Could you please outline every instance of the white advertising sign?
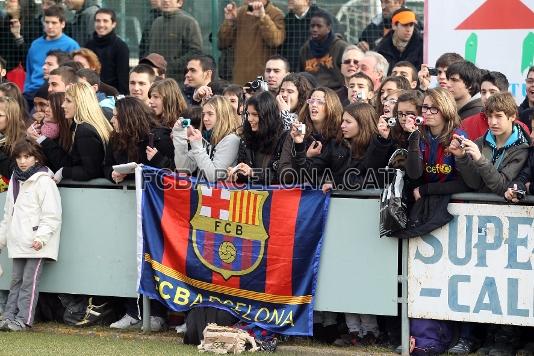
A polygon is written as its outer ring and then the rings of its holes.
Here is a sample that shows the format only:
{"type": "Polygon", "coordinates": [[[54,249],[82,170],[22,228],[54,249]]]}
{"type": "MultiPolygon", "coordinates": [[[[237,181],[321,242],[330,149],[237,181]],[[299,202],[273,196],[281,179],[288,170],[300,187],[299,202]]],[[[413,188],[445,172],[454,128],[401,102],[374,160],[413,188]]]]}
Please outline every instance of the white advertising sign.
{"type": "Polygon", "coordinates": [[[509,90],[519,102],[526,96],[526,87],[525,80],[528,68],[534,64],[534,0],[425,0],[425,62],[434,67],[436,59],[442,54],[448,52],[455,52],[460,54],[480,68],[498,71],[506,75],[510,83],[509,90]]]}
{"type": "Polygon", "coordinates": [[[409,317],[420,318],[534,326],[534,283],[533,260],[534,236],[534,206],[525,206],[468,204],[452,203],[447,210],[455,217],[450,223],[421,238],[409,240],[409,317]]]}

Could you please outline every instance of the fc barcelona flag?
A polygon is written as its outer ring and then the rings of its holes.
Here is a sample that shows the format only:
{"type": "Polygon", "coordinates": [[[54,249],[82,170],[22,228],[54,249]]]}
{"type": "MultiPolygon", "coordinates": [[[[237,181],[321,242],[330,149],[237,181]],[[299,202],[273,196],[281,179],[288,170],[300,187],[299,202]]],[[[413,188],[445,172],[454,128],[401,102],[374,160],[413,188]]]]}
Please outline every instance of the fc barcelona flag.
{"type": "Polygon", "coordinates": [[[194,180],[179,179],[174,175],[148,167],[143,167],[143,187],[141,209],[143,248],[139,292],[161,302],[172,310],[185,311],[198,306],[209,306],[227,310],[242,320],[274,332],[292,335],[311,335],[313,327],[313,303],[322,237],[327,214],[329,198],[322,191],[307,189],[286,189],[244,190],[222,184],[214,185],[197,184],[194,180]]]}

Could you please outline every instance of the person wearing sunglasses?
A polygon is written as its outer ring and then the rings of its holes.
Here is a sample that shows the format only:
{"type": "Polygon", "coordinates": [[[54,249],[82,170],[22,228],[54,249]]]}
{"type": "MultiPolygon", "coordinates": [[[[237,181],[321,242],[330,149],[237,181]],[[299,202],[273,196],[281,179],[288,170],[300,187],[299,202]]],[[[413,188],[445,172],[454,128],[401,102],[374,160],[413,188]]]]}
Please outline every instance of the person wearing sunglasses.
{"type": "Polygon", "coordinates": [[[335,92],[331,88],[319,87],[314,90],[299,114],[299,121],[295,121],[292,126],[289,137],[285,141],[280,160],[280,167],[279,171],[281,175],[280,181],[286,183],[308,183],[320,188],[327,180],[331,183],[337,184],[342,182],[343,176],[350,159],[350,151],[343,143],[342,133],[340,129],[343,112],[343,108],[335,92]]]}
{"type": "Polygon", "coordinates": [[[341,73],[344,77],[345,85],[340,88],[336,92],[343,106],[347,106],[350,102],[348,96],[348,87],[350,78],[359,71],[359,62],[364,56],[362,50],[355,45],[348,45],[345,49],[342,56],[341,63],[341,73]]]}

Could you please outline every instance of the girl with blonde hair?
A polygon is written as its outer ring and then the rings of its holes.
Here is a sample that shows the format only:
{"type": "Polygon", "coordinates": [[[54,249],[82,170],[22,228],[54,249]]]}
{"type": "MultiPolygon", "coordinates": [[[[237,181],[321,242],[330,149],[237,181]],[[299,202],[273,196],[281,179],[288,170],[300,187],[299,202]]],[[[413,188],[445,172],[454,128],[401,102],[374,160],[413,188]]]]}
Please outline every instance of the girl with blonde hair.
{"type": "Polygon", "coordinates": [[[236,114],[229,100],[222,96],[214,96],[206,101],[202,107],[202,118],[200,130],[195,129],[181,118],[175,123],[173,130],[173,141],[175,149],[175,162],[177,170],[187,170],[192,173],[197,169],[199,175],[210,181],[225,179],[227,168],[235,166],[238,152],[240,139],[237,133],[240,123],[240,119],[236,114]]]}
{"type": "Polygon", "coordinates": [[[82,181],[103,177],[102,164],[104,160],[106,146],[110,138],[112,128],[99,107],[96,96],[90,85],[86,83],[74,83],[67,89],[62,107],[65,113],[65,118],[72,121],[71,128],[73,138],[70,150],[66,151],[54,140],[41,136],[33,137],[40,143],[47,158],[53,167],[57,169],[55,180],[59,181],[64,178],[82,181]]]}
{"type": "Polygon", "coordinates": [[[154,111],[159,122],[165,127],[172,128],[177,120],[181,115],[182,112],[187,108],[187,104],[176,81],[170,78],[168,78],[154,83],[151,87],[148,94],[150,99],[149,104],[154,111]]]}
{"type": "Polygon", "coordinates": [[[3,135],[0,139],[0,174],[9,180],[14,169],[15,163],[11,156],[15,142],[24,137],[26,128],[21,111],[21,109],[16,99],[8,97],[0,97],[0,133],[3,135]]]}

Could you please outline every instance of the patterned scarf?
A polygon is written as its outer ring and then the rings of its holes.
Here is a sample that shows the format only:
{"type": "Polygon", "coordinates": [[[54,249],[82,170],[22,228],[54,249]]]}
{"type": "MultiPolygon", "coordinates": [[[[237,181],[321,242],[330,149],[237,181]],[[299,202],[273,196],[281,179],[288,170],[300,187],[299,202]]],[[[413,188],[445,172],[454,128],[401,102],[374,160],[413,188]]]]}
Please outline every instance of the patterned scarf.
{"type": "Polygon", "coordinates": [[[47,168],[37,163],[36,164],[29,168],[25,171],[22,171],[19,167],[15,167],[13,174],[13,178],[19,181],[23,182],[30,178],[34,173],[41,172],[41,171],[46,172],[47,168]]]}

